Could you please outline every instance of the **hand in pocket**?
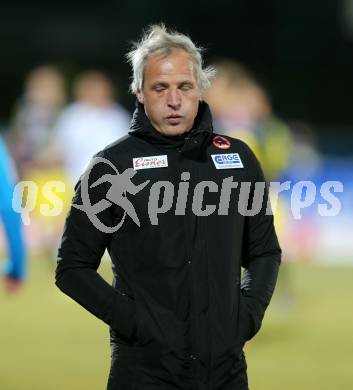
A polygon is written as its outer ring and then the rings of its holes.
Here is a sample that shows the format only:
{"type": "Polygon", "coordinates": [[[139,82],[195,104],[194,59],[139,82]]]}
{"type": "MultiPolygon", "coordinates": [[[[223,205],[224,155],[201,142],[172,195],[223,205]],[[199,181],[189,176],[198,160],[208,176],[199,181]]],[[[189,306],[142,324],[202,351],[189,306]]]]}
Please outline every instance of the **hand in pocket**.
{"type": "Polygon", "coordinates": [[[241,294],[239,302],[240,306],[239,311],[239,333],[240,341],[244,344],[252,338],[257,333],[259,326],[255,322],[254,317],[251,312],[251,306],[249,306],[246,296],[242,295],[241,294]]]}

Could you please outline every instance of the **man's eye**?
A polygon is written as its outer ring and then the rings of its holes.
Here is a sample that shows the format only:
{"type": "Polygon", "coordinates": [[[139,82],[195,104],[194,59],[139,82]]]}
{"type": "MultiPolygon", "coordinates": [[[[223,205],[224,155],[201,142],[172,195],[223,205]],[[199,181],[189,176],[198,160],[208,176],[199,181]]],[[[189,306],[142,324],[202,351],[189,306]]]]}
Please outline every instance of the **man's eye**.
{"type": "Polygon", "coordinates": [[[154,91],[161,92],[165,90],[165,87],[162,86],[159,86],[154,88],[156,90],[154,91]]]}
{"type": "Polygon", "coordinates": [[[181,86],[181,88],[183,91],[187,91],[193,88],[192,87],[190,84],[185,84],[181,86]]]}

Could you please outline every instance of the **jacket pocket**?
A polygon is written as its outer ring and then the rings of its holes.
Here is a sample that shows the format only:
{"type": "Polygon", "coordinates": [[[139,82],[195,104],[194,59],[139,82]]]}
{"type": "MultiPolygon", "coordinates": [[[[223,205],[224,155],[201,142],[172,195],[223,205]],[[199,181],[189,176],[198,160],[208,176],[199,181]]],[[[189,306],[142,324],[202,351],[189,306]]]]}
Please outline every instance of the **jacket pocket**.
{"type": "Polygon", "coordinates": [[[141,305],[137,304],[136,307],[136,330],[135,335],[136,341],[139,346],[144,346],[149,343],[152,339],[152,338],[148,330],[148,319],[141,305]]]}
{"type": "Polygon", "coordinates": [[[134,340],[135,336],[136,328],[136,312],[135,299],[130,295],[114,287],[115,289],[121,297],[119,300],[119,310],[116,310],[114,322],[110,327],[110,331],[111,337],[113,342],[118,342],[122,344],[132,344],[134,340]]]}
{"type": "Polygon", "coordinates": [[[238,332],[238,336],[239,342],[243,345],[248,341],[254,337],[260,328],[261,324],[256,321],[256,317],[253,315],[251,307],[249,304],[249,298],[243,295],[240,295],[239,302],[239,311],[238,332]]]}

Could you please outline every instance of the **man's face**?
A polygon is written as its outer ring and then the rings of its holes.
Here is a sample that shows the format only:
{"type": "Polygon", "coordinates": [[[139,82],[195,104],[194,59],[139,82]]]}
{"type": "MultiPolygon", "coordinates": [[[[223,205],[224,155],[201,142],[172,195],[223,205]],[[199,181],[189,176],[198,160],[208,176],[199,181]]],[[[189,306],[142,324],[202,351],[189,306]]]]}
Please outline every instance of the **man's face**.
{"type": "Polygon", "coordinates": [[[168,57],[163,57],[156,55],[152,55],[147,61],[144,72],[144,81],[142,90],[138,91],[137,96],[140,103],[144,104],[146,114],[155,128],[161,133],[168,136],[179,135],[191,129],[198,110],[200,95],[195,76],[193,63],[188,53],[181,49],[174,49],[168,57]]]}

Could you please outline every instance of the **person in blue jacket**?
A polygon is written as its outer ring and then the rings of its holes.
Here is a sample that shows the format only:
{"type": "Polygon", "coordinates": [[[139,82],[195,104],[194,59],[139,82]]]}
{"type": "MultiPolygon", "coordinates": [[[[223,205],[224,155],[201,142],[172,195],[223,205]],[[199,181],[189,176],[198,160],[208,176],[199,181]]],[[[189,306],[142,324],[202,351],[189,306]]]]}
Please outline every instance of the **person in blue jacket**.
{"type": "Polygon", "coordinates": [[[7,242],[7,259],[3,271],[5,282],[5,287],[8,292],[14,292],[18,290],[25,278],[26,270],[26,253],[24,239],[20,214],[16,213],[12,206],[14,188],[17,177],[14,164],[9,154],[3,139],[0,134],[0,218],[3,225],[3,229],[7,242]]]}

